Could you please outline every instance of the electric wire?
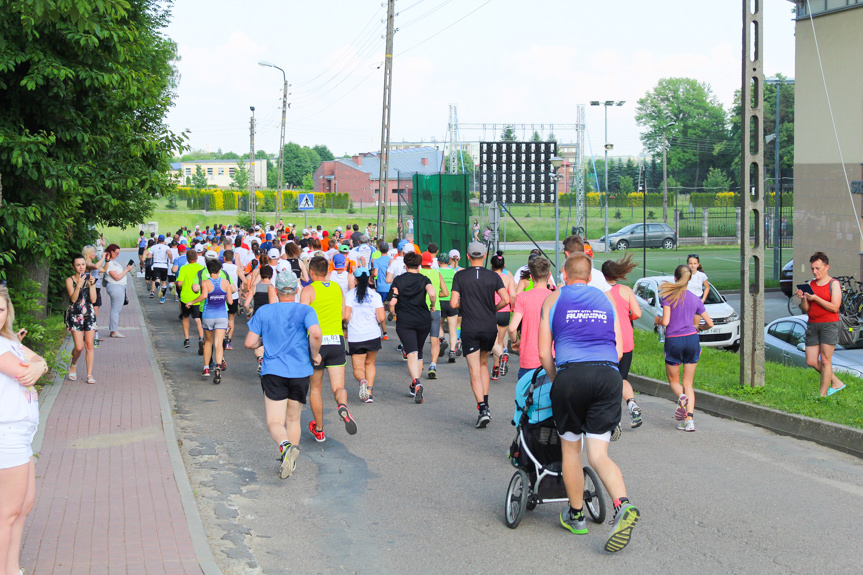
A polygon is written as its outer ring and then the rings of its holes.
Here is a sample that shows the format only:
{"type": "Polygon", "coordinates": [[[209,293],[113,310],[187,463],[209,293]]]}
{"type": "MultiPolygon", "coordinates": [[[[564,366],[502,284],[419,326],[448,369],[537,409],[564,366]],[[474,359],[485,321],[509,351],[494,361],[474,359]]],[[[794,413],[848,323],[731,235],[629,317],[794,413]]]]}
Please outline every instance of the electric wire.
{"type": "Polygon", "coordinates": [[[404,54],[423,44],[447,30],[473,14],[488,4],[492,2],[492,0],[486,0],[485,2],[473,10],[469,12],[454,22],[448,25],[434,34],[419,42],[400,52],[396,55],[394,57],[403,55],[404,54]]]}

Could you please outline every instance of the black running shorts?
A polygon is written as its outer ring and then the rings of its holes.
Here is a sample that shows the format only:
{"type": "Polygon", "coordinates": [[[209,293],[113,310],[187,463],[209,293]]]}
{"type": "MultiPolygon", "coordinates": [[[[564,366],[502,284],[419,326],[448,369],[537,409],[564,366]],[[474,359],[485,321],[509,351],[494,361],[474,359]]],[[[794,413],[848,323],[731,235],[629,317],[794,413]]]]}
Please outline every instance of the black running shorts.
{"type": "Polygon", "coordinates": [[[463,352],[465,356],[478,351],[485,352],[491,352],[496,341],[497,335],[497,331],[481,332],[466,332],[462,328],[461,339],[463,352]]]}
{"type": "Polygon", "coordinates": [[[404,352],[407,354],[417,352],[419,361],[423,359],[423,347],[429,336],[431,324],[429,324],[425,327],[419,328],[400,327],[397,321],[396,326],[396,332],[402,344],[404,352]]]}
{"type": "Polygon", "coordinates": [[[236,315],[238,312],[238,304],[239,300],[233,300],[227,307],[229,316],[230,315],[236,315]]]}
{"type": "Polygon", "coordinates": [[[628,377],[632,361],[632,356],[633,352],[629,351],[624,353],[620,361],[619,360],[618,368],[622,379],[628,379],[628,377]]]}
{"type": "Polygon", "coordinates": [[[151,278],[154,280],[159,280],[162,282],[167,282],[168,272],[167,268],[159,268],[153,267],[151,270],[151,278]]]}
{"type": "Polygon", "coordinates": [[[498,327],[508,327],[511,317],[511,312],[507,311],[498,311],[496,314],[496,319],[498,327]]]}
{"type": "Polygon", "coordinates": [[[358,342],[348,342],[349,351],[351,355],[360,355],[375,351],[379,351],[382,347],[381,338],[379,337],[370,340],[358,342]]]}
{"type": "Polygon", "coordinates": [[[265,396],[269,399],[274,401],[293,400],[305,405],[310,387],[310,377],[296,378],[287,378],[271,374],[267,374],[261,376],[261,385],[265,396]]]}
{"type": "Polygon", "coordinates": [[[202,319],[202,313],[199,304],[195,304],[190,307],[192,308],[187,308],[184,303],[180,302],[180,308],[182,317],[186,318],[190,316],[194,319],[202,319]]]}
{"type": "Polygon", "coordinates": [[[451,307],[449,300],[440,300],[439,305],[440,309],[442,318],[453,317],[458,315],[459,310],[451,307]]]}
{"type": "Polygon", "coordinates": [[[345,340],[343,336],[324,336],[325,341],[327,337],[339,337],[341,343],[337,344],[325,344],[320,347],[320,353],[322,360],[320,365],[315,365],[313,369],[320,370],[329,367],[345,366],[346,362],[345,340]]]}
{"type": "Polygon", "coordinates": [[[562,435],[568,431],[577,435],[584,433],[600,435],[614,430],[620,421],[621,415],[622,380],[619,370],[607,363],[582,362],[569,364],[557,373],[550,391],[553,416],[558,434],[562,435]]]}

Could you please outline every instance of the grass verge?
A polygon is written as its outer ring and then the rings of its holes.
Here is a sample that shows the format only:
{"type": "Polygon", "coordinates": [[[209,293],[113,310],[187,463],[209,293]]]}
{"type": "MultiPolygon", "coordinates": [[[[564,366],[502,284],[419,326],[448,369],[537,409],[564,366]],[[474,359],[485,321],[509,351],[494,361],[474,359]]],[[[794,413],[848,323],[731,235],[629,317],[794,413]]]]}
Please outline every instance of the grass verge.
{"type": "MultiPolygon", "coordinates": [[[[759,388],[742,387],[739,382],[740,355],[717,349],[703,348],[696,373],[694,385],[696,389],[779,410],[791,414],[801,415],[863,429],[863,380],[840,373],[840,378],[848,385],[843,391],[825,398],[818,396],[819,383],[818,374],[814,370],[788,366],[771,362],[766,363],[766,384],[759,388]]],[[[635,351],[631,369],[632,373],[667,381],[665,370],[663,346],[654,334],[640,330],[635,330],[635,351]]]]}

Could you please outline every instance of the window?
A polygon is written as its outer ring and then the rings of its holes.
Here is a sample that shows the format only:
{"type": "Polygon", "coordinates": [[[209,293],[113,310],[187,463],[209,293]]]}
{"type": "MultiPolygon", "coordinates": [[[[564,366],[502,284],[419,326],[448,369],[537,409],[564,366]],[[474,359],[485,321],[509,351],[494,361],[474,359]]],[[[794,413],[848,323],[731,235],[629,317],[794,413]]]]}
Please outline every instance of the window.
{"type": "Polygon", "coordinates": [[[233,177],[235,174],[235,168],[231,167],[228,171],[230,177],[233,177]]]}
{"type": "Polygon", "coordinates": [[[190,167],[186,167],[185,170],[185,172],[187,176],[191,176],[191,174],[192,172],[190,167]]]}
{"type": "Polygon", "coordinates": [[[213,176],[213,168],[207,168],[207,176],[210,178],[214,177],[213,176]]]}
{"type": "Polygon", "coordinates": [[[651,285],[645,285],[645,294],[643,297],[648,303],[650,305],[654,307],[658,306],[658,301],[656,295],[655,288],[651,285]]]}
{"type": "Polygon", "coordinates": [[[768,334],[786,343],[790,343],[791,335],[794,326],[793,322],[788,322],[786,321],[775,324],[768,329],[768,334]]]}
{"type": "Polygon", "coordinates": [[[794,322],[793,327],[789,335],[789,342],[792,346],[796,346],[802,343],[805,343],[805,334],[806,330],[802,324],[794,322]]]}
{"type": "Polygon", "coordinates": [[[224,168],[220,168],[222,167],[218,168],[218,174],[219,176],[223,176],[224,174],[224,168]]]}

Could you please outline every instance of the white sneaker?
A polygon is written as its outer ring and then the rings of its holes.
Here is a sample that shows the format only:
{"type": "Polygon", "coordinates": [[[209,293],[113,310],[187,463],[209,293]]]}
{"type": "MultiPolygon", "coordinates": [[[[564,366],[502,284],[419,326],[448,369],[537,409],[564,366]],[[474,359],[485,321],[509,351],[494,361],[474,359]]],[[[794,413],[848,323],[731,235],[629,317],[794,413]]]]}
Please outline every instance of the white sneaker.
{"type": "Polygon", "coordinates": [[[693,432],[696,431],[693,418],[680,423],[677,427],[678,430],[689,432],[693,432]]]}

